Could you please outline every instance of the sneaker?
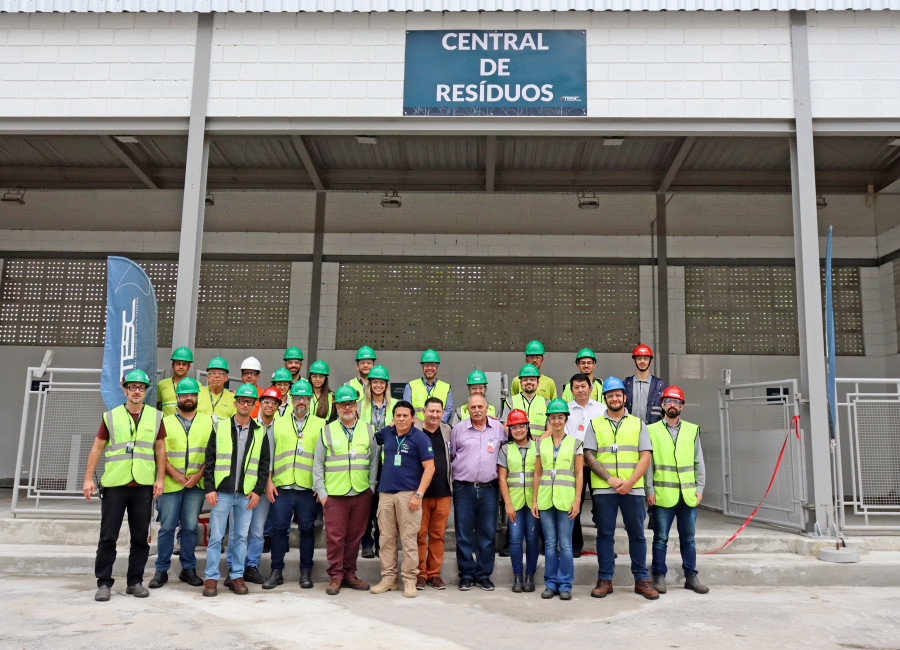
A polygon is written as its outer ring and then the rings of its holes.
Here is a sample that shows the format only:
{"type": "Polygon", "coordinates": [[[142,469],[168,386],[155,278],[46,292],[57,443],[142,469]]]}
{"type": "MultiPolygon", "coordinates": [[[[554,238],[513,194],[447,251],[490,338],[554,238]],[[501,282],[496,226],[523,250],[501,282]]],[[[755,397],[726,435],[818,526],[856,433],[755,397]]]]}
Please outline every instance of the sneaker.
{"type": "Polygon", "coordinates": [[[126,594],[132,595],[139,598],[144,598],[149,596],[149,590],[145,588],[142,584],[138,583],[137,584],[128,586],[126,590],[126,594]]]}
{"type": "Polygon", "coordinates": [[[495,586],[488,577],[477,581],[477,583],[482,589],[486,591],[493,591],[495,588],[495,586]]]}
{"type": "Polygon", "coordinates": [[[102,586],[98,587],[93,600],[100,602],[105,602],[110,600],[111,594],[111,588],[108,586],[102,586]]]}
{"type": "Polygon", "coordinates": [[[425,578],[423,576],[419,576],[416,581],[415,586],[417,590],[424,590],[426,586],[427,582],[425,578]]]}
{"type": "Polygon", "coordinates": [[[458,584],[458,589],[461,591],[466,591],[471,590],[474,584],[474,580],[467,578],[461,578],[458,584]]]}
{"type": "Polygon", "coordinates": [[[446,589],[446,584],[439,575],[431,579],[430,583],[433,588],[437,590],[442,590],[446,589]]]}

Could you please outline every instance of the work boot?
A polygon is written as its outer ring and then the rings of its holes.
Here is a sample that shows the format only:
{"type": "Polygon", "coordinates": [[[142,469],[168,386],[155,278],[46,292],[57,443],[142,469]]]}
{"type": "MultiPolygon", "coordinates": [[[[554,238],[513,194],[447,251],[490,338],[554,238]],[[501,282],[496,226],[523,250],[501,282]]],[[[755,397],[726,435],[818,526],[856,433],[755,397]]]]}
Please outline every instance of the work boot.
{"type": "Polygon", "coordinates": [[[233,587],[232,581],[230,577],[230,574],[226,574],[226,576],[224,580],[224,586],[229,589],[232,589],[233,587]]]}
{"type": "Polygon", "coordinates": [[[206,579],[204,583],[204,587],[202,595],[206,597],[213,597],[217,596],[217,580],[210,579],[206,579]]]}
{"type": "Polygon", "coordinates": [[[571,591],[560,591],[559,596],[560,600],[564,600],[565,601],[570,600],[572,599],[572,595],[571,591]]]}
{"type": "Polygon", "coordinates": [[[195,587],[204,585],[204,581],[199,577],[194,568],[182,569],[179,575],[179,580],[195,587]]]}
{"type": "Polygon", "coordinates": [[[498,553],[500,557],[508,557],[510,556],[510,552],[509,547],[508,545],[503,545],[505,546],[500,547],[498,553]]]}
{"type": "Polygon", "coordinates": [[[167,582],[168,578],[168,573],[166,572],[156,571],[153,577],[149,583],[149,588],[154,589],[162,587],[167,582]]]}
{"type": "Polygon", "coordinates": [[[311,575],[312,569],[310,568],[300,568],[300,575],[299,584],[302,589],[309,589],[313,587],[313,583],[311,575]]]}
{"type": "Polygon", "coordinates": [[[267,590],[270,589],[274,589],[278,585],[284,584],[284,581],[281,569],[273,569],[268,577],[262,584],[262,588],[267,590]]]}
{"type": "Polygon", "coordinates": [[[330,582],[326,590],[326,595],[338,595],[340,591],[341,587],[341,580],[336,578],[331,578],[330,582]]]}
{"type": "Polygon", "coordinates": [[[264,544],[263,548],[262,553],[270,553],[271,549],[271,536],[264,536],[264,544]]]}
{"type": "Polygon", "coordinates": [[[666,575],[661,574],[654,574],[652,578],[653,587],[657,590],[658,593],[663,594],[667,593],[666,575]]]}
{"type": "Polygon", "coordinates": [[[659,598],[659,593],[653,586],[649,579],[637,581],[636,580],[634,589],[635,593],[639,594],[650,600],[654,600],[659,598]]]}
{"type": "Polygon", "coordinates": [[[530,575],[526,574],[524,579],[523,592],[530,593],[535,591],[535,583],[533,574],[530,575]]]}
{"type": "Polygon", "coordinates": [[[370,559],[375,557],[375,552],[373,547],[363,547],[361,553],[362,558],[370,559]]]}
{"type": "Polygon", "coordinates": [[[382,579],[379,583],[371,587],[369,591],[373,594],[379,594],[384,593],[390,591],[398,590],[399,587],[397,582],[386,579],[382,579]]]}
{"type": "Polygon", "coordinates": [[[446,590],[446,584],[440,576],[435,576],[431,581],[431,585],[434,589],[439,590],[446,590]]]}
{"type": "Polygon", "coordinates": [[[514,583],[512,587],[512,593],[522,593],[524,590],[524,586],[523,579],[521,575],[515,575],[514,578],[514,583]]]}
{"type": "Polygon", "coordinates": [[[424,590],[426,586],[427,582],[425,577],[424,576],[420,576],[416,578],[416,583],[415,585],[417,590],[424,590]]]}
{"type": "Polygon", "coordinates": [[[541,597],[543,599],[551,599],[557,595],[557,591],[548,587],[542,592],[541,597]]]}
{"type": "Polygon", "coordinates": [[[243,578],[237,578],[232,580],[232,584],[231,590],[237,595],[247,595],[249,591],[248,587],[247,587],[243,578]]]}
{"type": "Polygon", "coordinates": [[[105,602],[110,600],[111,594],[111,588],[108,586],[99,586],[95,594],[94,600],[100,602],[105,602]]]}
{"type": "Polygon", "coordinates": [[[702,584],[699,580],[698,576],[696,575],[687,576],[685,581],[684,588],[689,589],[699,594],[704,594],[709,592],[709,587],[702,584]]]}
{"type": "Polygon", "coordinates": [[[145,598],[149,596],[149,592],[142,584],[138,583],[137,584],[131,585],[126,588],[126,594],[133,595],[139,598],[145,598]]]}
{"type": "Polygon", "coordinates": [[[245,582],[249,582],[255,584],[262,584],[266,581],[259,572],[258,567],[254,566],[247,566],[244,571],[243,578],[245,582]]]}
{"type": "Polygon", "coordinates": [[[416,583],[412,581],[405,580],[404,585],[403,594],[405,598],[413,598],[417,597],[417,592],[416,583]]]}
{"type": "Polygon", "coordinates": [[[361,580],[355,576],[349,577],[349,578],[345,576],[342,581],[341,586],[360,591],[367,591],[371,588],[369,584],[361,580]]]}
{"type": "Polygon", "coordinates": [[[595,588],[591,592],[591,596],[597,598],[603,598],[608,594],[613,593],[613,587],[610,580],[598,579],[595,588]]]}

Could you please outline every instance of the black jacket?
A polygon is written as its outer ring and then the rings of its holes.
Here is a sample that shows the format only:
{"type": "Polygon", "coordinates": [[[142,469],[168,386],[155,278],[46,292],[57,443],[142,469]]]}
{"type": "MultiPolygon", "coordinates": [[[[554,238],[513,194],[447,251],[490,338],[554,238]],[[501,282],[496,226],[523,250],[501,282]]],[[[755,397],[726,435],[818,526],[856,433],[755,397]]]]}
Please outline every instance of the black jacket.
{"type": "MultiPolygon", "coordinates": [[[[667,385],[664,381],[655,376],[651,375],[649,383],[646,422],[649,425],[662,419],[663,415],[661,402],[662,394],[667,385]]],[[[633,392],[633,375],[624,379],[625,393],[625,408],[632,414],[633,392]]]]}
{"type": "MultiPolygon", "coordinates": [[[[251,419],[247,445],[245,449],[244,457],[238,461],[236,457],[237,447],[237,427],[233,417],[229,420],[231,424],[232,448],[231,470],[229,475],[223,479],[219,486],[215,486],[214,474],[216,457],[216,436],[219,428],[215,429],[209,439],[205,455],[204,484],[206,493],[214,491],[229,493],[235,492],[235,485],[242,485],[244,478],[244,463],[251,449],[254,433],[260,426],[255,420],[251,419]],[[238,482],[234,482],[237,476],[238,482]]],[[[262,445],[259,456],[258,473],[256,485],[252,491],[260,495],[264,492],[269,473],[270,452],[267,436],[262,435],[262,445]]]]}

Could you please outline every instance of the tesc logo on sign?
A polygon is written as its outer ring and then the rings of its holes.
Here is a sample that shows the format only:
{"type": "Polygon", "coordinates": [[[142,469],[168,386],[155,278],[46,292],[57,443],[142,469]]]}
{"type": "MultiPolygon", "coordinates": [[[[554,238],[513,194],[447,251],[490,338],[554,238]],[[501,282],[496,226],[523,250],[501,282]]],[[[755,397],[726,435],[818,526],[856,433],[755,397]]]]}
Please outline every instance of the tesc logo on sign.
{"type": "Polygon", "coordinates": [[[120,350],[120,369],[119,376],[124,377],[130,371],[137,367],[136,362],[135,343],[136,339],[135,332],[135,320],[137,315],[138,305],[138,301],[135,297],[130,304],[130,318],[127,310],[123,309],[121,313],[122,328],[120,350]]]}

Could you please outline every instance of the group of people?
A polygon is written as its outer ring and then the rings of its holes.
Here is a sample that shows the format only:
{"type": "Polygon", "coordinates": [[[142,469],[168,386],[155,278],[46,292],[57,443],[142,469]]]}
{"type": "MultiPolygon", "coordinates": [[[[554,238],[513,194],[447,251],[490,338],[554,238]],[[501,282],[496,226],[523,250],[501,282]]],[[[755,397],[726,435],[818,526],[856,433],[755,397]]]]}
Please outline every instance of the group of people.
{"type": "Polygon", "coordinates": [[[94,600],[109,601],[118,534],[127,512],[131,538],[126,593],[146,598],[142,575],[149,555],[148,530],[155,498],[160,524],[153,589],[166,585],[176,538],[180,534],[180,581],[203,589],[203,596],[217,596],[223,540],[228,533],[225,586],[236,594],[248,594],[248,581],[272,590],[284,583],[285,561],[293,520],[299,525],[300,588],[311,589],[316,520],[321,511],[324,521],[329,596],[346,588],[381,593],[400,589],[407,598],[428,587],[446,589],[441,573],[446,527],[453,504],[459,590],[492,590],[499,510],[508,522],[508,551],[514,575],[513,592],[533,592],[540,544],[545,555],[542,598],[571,599],[575,559],[584,547],[579,512],[589,490],[597,536],[598,580],[590,595],[601,599],[613,591],[615,521],[621,512],[628,538],[635,592],[651,600],[666,592],[666,551],[671,524],[677,522],[686,589],[707,593],[697,574],[694,528],[706,476],[697,426],[681,419],[685,394],[649,373],[653,354],[646,344],[633,348],[634,374],[626,379],[595,379],[596,355],[587,347],[576,353],[576,372],[564,385],[560,398],[554,380],[540,372],[545,351],[539,340],[525,348],[525,361],[499,409],[486,402],[486,375],[478,369],[467,376],[468,399],[455,411],[451,386],[438,378],[441,357],[432,349],[421,354],[422,376],[406,384],[400,401],[390,396],[390,375],[369,345],[357,350],[355,378],[331,391],[328,363],[317,359],[303,378],[303,354],[297,346],[288,348],[268,387],[260,387],[261,364],[252,356],[241,362],[241,383],[233,393],[226,389],[228,361],[216,356],[206,366],[206,387],[188,375],[194,355],[184,346],[172,352],[172,376],[157,385],[157,408],[143,403],[151,381],[142,370],[131,370],[122,380],[125,403],[104,413],[87,463],[83,491],[88,500],[100,490],[101,522],[95,569],[98,587],[94,600]],[[204,576],[197,574],[198,521],[204,502],[211,508],[204,576]],[[357,556],[380,557],[381,581],[371,586],[357,576],[357,556]],[[654,532],[651,568],[648,572],[643,529],[648,506],[654,532]],[[267,548],[271,553],[270,573],[261,576],[258,561],[267,548]],[[93,475],[103,454],[104,470],[98,486],[93,475]]]}

